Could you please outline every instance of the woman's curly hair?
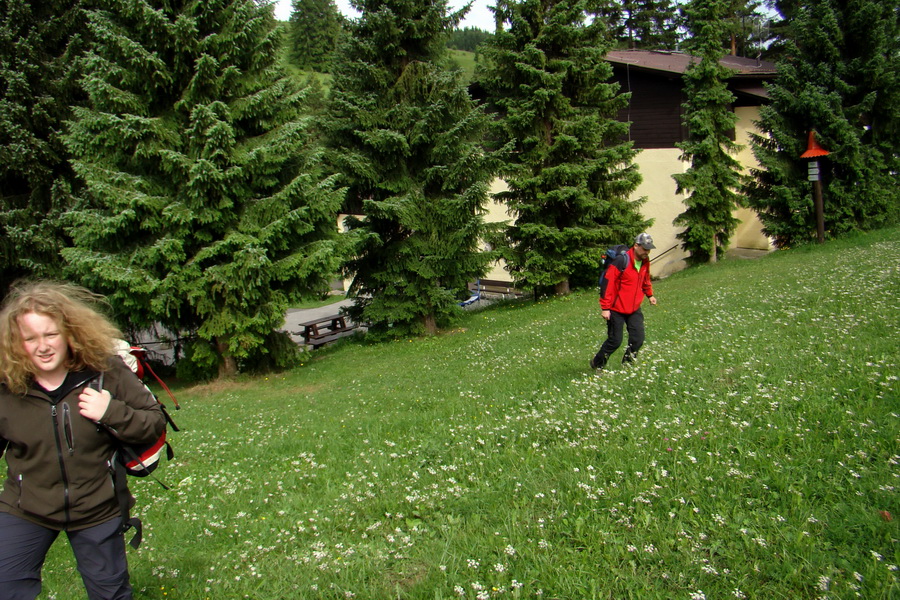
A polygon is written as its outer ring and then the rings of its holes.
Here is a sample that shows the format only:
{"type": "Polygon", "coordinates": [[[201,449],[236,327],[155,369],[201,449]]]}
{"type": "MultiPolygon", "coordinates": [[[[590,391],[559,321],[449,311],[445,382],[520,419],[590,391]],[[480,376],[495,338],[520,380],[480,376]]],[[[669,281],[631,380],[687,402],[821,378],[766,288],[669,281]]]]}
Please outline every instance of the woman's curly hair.
{"type": "Polygon", "coordinates": [[[106,304],[103,297],[82,287],[71,284],[46,281],[26,281],[14,283],[0,310],[0,380],[11,392],[22,395],[27,391],[36,373],[36,368],[25,351],[18,320],[23,315],[32,312],[52,318],[67,341],[69,354],[65,367],[71,371],[87,369],[98,371],[105,370],[108,359],[116,354],[115,346],[117,340],[122,338],[122,332],[97,309],[106,304]]]}

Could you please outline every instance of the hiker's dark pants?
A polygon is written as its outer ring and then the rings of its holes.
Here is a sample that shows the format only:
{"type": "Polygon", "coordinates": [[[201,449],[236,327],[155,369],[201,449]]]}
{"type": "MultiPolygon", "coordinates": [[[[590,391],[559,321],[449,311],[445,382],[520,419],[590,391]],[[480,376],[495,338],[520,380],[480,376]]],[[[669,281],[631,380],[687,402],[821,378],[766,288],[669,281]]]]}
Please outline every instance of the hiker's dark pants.
{"type": "Polygon", "coordinates": [[[598,364],[602,358],[604,364],[607,358],[621,346],[623,339],[623,329],[627,329],[628,335],[628,346],[625,355],[633,355],[643,346],[645,336],[643,312],[639,309],[632,314],[624,314],[610,310],[610,318],[607,322],[607,338],[601,347],[597,355],[598,364]]]}
{"type": "MultiPolygon", "coordinates": [[[[121,520],[116,518],[97,526],[77,531],[68,531],[67,535],[77,561],[77,565],[90,600],[131,600],[132,594],[127,567],[124,537],[121,531],[121,520]]],[[[41,591],[41,571],[46,554],[60,532],[0,511],[0,600],[34,600],[41,591]]]]}

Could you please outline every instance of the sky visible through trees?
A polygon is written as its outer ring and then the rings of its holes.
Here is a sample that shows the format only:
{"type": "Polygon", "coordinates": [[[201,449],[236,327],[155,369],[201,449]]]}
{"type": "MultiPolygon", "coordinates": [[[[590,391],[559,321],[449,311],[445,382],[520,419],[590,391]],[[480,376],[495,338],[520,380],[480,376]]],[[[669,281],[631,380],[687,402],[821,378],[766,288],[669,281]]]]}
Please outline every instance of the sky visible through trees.
{"type": "MultiPolygon", "coordinates": [[[[490,32],[494,32],[494,17],[488,6],[494,4],[493,0],[475,0],[470,11],[460,24],[460,28],[469,27],[475,27],[490,32]]],[[[276,0],[275,5],[275,17],[282,21],[289,21],[291,13],[291,0],[276,0]]],[[[335,0],[337,7],[344,16],[359,16],[350,5],[349,0],[335,0]]],[[[465,0],[450,0],[450,9],[457,10],[465,4],[465,0]]]]}
{"type": "MultiPolygon", "coordinates": [[[[493,13],[487,7],[495,4],[494,0],[474,0],[472,8],[460,24],[460,28],[473,27],[490,32],[495,30],[493,13]]],[[[274,2],[275,8],[275,15],[278,20],[289,21],[291,14],[291,0],[277,0],[274,2]]],[[[349,0],[334,0],[341,13],[346,16],[359,16],[350,5],[349,0]]],[[[457,9],[465,4],[465,0],[450,0],[450,9],[457,9]]],[[[764,6],[760,9],[770,16],[774,16],[771,10],[764,6]]]]}

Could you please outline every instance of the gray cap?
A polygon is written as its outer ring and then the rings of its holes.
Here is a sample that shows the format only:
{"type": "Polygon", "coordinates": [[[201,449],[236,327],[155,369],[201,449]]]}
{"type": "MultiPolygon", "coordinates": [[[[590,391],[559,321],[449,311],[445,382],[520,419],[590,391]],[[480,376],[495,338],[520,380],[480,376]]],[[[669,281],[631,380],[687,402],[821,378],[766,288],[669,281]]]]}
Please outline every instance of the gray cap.
{"type": "Polygon", "coordinates": [[[647,250],[656,249],[652,237],[647,233],[642,233],[637,236],[635,240],[635,244],[640,246],[647,250]]]}

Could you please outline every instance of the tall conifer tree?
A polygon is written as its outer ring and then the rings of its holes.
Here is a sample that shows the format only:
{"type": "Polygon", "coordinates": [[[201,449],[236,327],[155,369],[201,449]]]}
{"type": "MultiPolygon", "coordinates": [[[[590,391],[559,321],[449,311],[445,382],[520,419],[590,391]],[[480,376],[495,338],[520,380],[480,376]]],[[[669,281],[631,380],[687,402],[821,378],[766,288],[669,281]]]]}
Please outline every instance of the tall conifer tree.
{"type": "Polygon", "coordinates": [[[71,116],[71,107],[85,100],[78,85],[77,58],[84,45],[84,19],[80,2],[45,0],[38,2],[23,0],[0,0],[0,297],[4,294],[10,281],[23,276],[58,276],[62,262],[57,252],[68,242],[59,224],[59,216],[69,207],[74,176],[68,162],[68,155],[61,138],[64,121],[71,116]]]}
{"type": "Polygon", "coordinates": [[[678,42],[678,18],[677,9],[673,0],[595,0],[591,5],[590,12],[605,22],[610,38],[616,47],[632,49],[665,49],[674,50],[678,42]]]}
{"type": "Polygon", "coordinates": [[[358,244],[346,270],[353,278],[351,292],[356,299],[350,315],[371,325],[369,334],[382,337],[434,332],[459,310],[457,303],[467,284],[484,274],[490,257],[478,247],[485,231],[483,216],[491,167],[480,146],[486,117],[472,102],[458,72],[447,70],[446,36],[462,15],[448,15],[446,0],[361,0],[353,5],[362,13],[336,59],[326,131],[333,166],[348,187],[348,209],[365,217],[348,221],[358,244]]]}
{"type": "Polygon", "coordinates": [[[688,132],[688,140],[677,145],[682,151],[682,159],[692,163],[685,173],[674,175],[678,193],[689,193],[685,201],[687,209],[676,218],[674,224],[686,227],[677,237],[682,240],[682,247],[691,253],[692,260],[715,262],[720,252],[727,248],[730,238],[739,222],[733,215],[740,198],[736,191],[741,185],[740,166],[733,154],[740,148],[731,138],[737,118],[730,108],[734,98],[726,83],[730,71],[719,62],[725,53],[721,42],[729,36],[725,19],[728,7],[728,0],[692,0],[685,8],[687,27],[691,34],[688,47],[697,57],[685,73],[685,92],[688,99],[684,106],[684,123],[688,132]]]}
{"type": "Polygon", "coordinates": [[[193,363],[227,376],[267,353],[276,365],[297,349],[277,334],[288,307],[304,293],[325,288],[328,276],[335,271],[335,217],[341,199],[329,181],[317,176],[302,117],[304,94],[275,67],[278,41],[271,7],[261,7],[253,0],[160,1],[104,0],[103,8],[88,12],[96,47],[86,56],[84,82],[91,106],[77,110],[67,142],[75,158],[74,168],[87,185],[82,206],[70,216],[75,247],[63,252],[74,274],[90,288],[107,293],[120,316],[136,328],[156,323],[197,337],[188,354],[193,363]]]}
{"type": "Polygon", "coordinates": [[[628,124],[617,121],[617,113],[629,99],[619,92],[618,84],[609,82],[613,71],[606,60],[601,21],[585,22],[585,3],[573,0],[499,0],[496,9],[498,28],[492,40],[484,46],[485,66],[478,76],[497,114],[495,137],[508,151],[502,173],[510,189],[496,196],[506,204],[515,221],[507,230],[504,256],[517,283],[526,288],[553,287],[556,294],[568,294],[572,277],[585,282],[594,278],[605,247],[631,239],[649,223],[639,214],[640,201],[629,200],[641,180],[633,160],[637,152],[625,140],[628,124]]]}
{"type": "Polygon", "coordinates": [[[728,0],[723,18],[729,22],[728,34],[724,41],[728,54],[736,56],[748,56],[748,51],[757,51],[764,40],[756,39],[763,15],[760,11],[762,0],[728,0]]]}
{"type": "Polygon", "coordinates": [[[290,51],[293,62],[302,68],[322,72],[327,72],[341,33],[343,19],[333,0],[293,0],[289,31],[290,51]]]}
{"type": "Polygon", "coordinates": [[[818,142],[831,153],[820,164],[823,178],[825,230],[828,237],[858,229],[870,229],[898,222],[900,218],[900,193],[896,175],[900,168],[900,112],[900,14],[895,3],[866,0],[839,2],[835,0],[809,0],[798,3],[778,3],[786,22],[783,57],[778,63],[779,77],[768,89],[773,102],[761,110],[760,128],[764,134],[752,137],[754,152],[762,168],[753,171],[754,179],[747,188],[748,203],[759,212],[766,233],[783,247],[816,239],[815,210],[805,162],[799,158],[807,147],[808,133],[815,130],[818,142]]]}

